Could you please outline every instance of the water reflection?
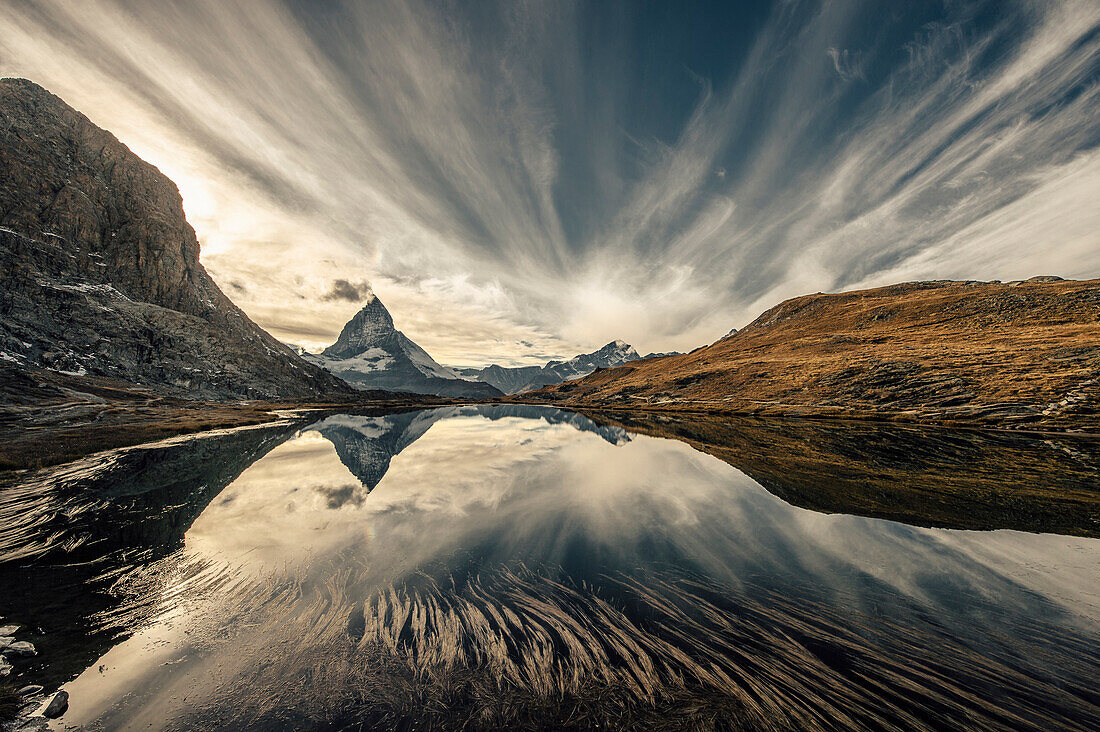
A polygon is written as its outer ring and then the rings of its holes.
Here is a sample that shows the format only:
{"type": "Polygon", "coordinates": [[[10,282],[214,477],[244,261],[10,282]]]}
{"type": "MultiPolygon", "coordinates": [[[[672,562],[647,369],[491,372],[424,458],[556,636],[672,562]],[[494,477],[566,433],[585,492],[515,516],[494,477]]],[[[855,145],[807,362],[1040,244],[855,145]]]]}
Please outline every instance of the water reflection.
{"type": "MultiPolygon", "coordinates": [[[[337,415],[239,447],[240,461],[204,453],[201,476],[165,483],[114,466],[84,467],[83,493],[63,481],[36,493],[53,507],[82,505],[126,474],[148,494],[163,493],[168,538],[133,562],[128,545],[150,546],[140,533],[113,546],[103,526],[37,532],[24,510],[22,528],[4,535],[6,555],[47,567],[74,546],[100,547],[96,577],[113,577],[112,591],[83,619],[109,635],[132,632],[67,687],[73,699],[66,723],[129,727],[475,726],[564,726],[721,727],[1088,728],[1100,720],[1092,679],[1099,673],[1100,597],[1097,539],[1015,532],[947,531],[794,507],[761,487],[812,494],[808,474],[819,473],[826,510],[842,510],[837,469],[869,514],[879,509],[866,497],[902,494],[900,460],[908,462],[916,493],[930,490],[935,461],[956,460],[929,439],[954,439],[972,457],[980,452],[979,436],[829,433],[758,423],[723,426],[738,434],[714,435],[721,425],[582,415],[535,407],[454,407],[388,416],[337,415]],[[848,451],[846,466],[835,458],[839,445],[848,451]],[[884,459],[885,445],[903,458],[884,459]]],[[[1041,473],[1022,444],[991,452],[979,472],[1012,459],[1025,476],[1041,473]]],[[[968,483],[955,477],[944,491],[956,504],[968,483]]],[[[187,473],[167,455],[157,476],[187,473]]],[[[119,523],[147,523],[141,510],[117,515],[119,523]]],[[[928,500],[900,501],[903,513],[928,500]]],[[[1039,514],[1068,520],[1066,508],[1039,514]]]]}

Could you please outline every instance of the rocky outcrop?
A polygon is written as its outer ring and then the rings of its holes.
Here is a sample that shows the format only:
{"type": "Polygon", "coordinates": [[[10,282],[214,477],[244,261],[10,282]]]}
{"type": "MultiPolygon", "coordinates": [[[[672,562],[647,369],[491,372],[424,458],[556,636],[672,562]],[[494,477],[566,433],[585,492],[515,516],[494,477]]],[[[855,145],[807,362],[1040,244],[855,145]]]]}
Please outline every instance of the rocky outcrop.
{"type": "Polygon", "coordinates": [[[345,384],[303,360],[256,325],[221,292],[199,262],[199,245],[193,228],[187,223],[178,189],[165,175],[54,95],[22,78],[0,80],[0,327],[0,360],[21,370],[49,369],[59,372],[117,378],[173,395],[213,399],[299,397],[352,392],[345,384]]]}
{"type": "Polygon", "coordinates": [[[1071,281],[1042,277],[1022,282],[919,282],[838,294],[814,294],[791,299],[765,312],[748,326],[690,354],[630,363],[524,397],[561,405],[708,411],[721,413],[888,419],[928,423],[1100,430],[1100,280],[1071,281]]]}
{"type": "Polygon", "coordinates": [[[343,328],[337,341],[317,355],[302,353],[303,358],[331,372],[358,389],[376,389],[459,398],[479,399],[503,396],[502,392],[490,385],[461,378],[456,372],[439,364],[421,347],[396,328],[388,310],[373,293],[367,293],[364,305],[343,328]]]}

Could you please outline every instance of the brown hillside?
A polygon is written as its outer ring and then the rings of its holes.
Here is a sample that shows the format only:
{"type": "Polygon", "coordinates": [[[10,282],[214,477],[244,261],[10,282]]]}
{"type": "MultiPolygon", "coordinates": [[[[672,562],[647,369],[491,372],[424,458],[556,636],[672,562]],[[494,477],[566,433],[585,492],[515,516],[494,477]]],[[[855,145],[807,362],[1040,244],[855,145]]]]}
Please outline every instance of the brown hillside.
{"type": "Polygon", "coordinates": [[[576,406],[893,419],[904,421],[1096,430],[1100,425],[1100,280],[1069,281],[1043,277],[1017,283],[939,282],[908,283],[856,292],[808,295],[782,302],[738,332],[693,353],[628,364],[523,396],[527,400],[576,406]]]}

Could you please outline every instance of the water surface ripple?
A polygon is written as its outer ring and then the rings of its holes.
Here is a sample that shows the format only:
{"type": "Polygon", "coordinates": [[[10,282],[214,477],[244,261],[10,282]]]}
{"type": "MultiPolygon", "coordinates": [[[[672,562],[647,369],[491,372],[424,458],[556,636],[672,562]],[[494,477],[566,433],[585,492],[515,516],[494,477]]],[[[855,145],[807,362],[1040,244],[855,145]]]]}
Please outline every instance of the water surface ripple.
{"type": "Polygon", "coordinates": [[[544,407],[501,406],[443,408],[382,416],[332,415],[308,425],[286,423],[210,434],[113,452],[42,472],[0,491],[0,584],[13,590],[0,604],[0,615],[35,628],[38,656],[20,669],[25,678],[69,690],[72,708],[58,724],[98,729],[502,728],[835,729],[1096,729],[1100,724],[1100,546],[1087,505],[1097,486],[1095,447],[888,428],[589,417],[544,407]],[[1031,511],[1009,512],[1015,480],[1031,511]]]}

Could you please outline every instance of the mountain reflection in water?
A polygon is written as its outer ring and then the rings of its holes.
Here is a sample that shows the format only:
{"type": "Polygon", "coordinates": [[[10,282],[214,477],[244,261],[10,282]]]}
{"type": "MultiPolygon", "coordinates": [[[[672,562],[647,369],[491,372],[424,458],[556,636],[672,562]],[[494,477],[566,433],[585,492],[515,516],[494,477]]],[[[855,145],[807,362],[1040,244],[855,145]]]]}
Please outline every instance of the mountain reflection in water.
{"type": "Polygon", "coordinates": [[[1094,679],[1100,676],[1100,543],[1095,537],[1096,448],[1084,441],[1061,444],[988,435],[865,427],[574,414],[549,408],[504,405],[444,408],[384,416],[333,415],[306,427],[285,424],[173,441],[62,466],[0,494],[0,582],[24,587],[0,615],[43,627],[36,678],[66,685],[73,699],[64,723],[115,728],[482,727],[852,728],[1091,729],[1100,722],[1094,679]],[[852,514],[898,518],[932,526],[1039,528],[1082,536],[926,528],[852,514]],[[1010,509],[1013,483],[1031,499],[1021,520],[1010,509]]]}

